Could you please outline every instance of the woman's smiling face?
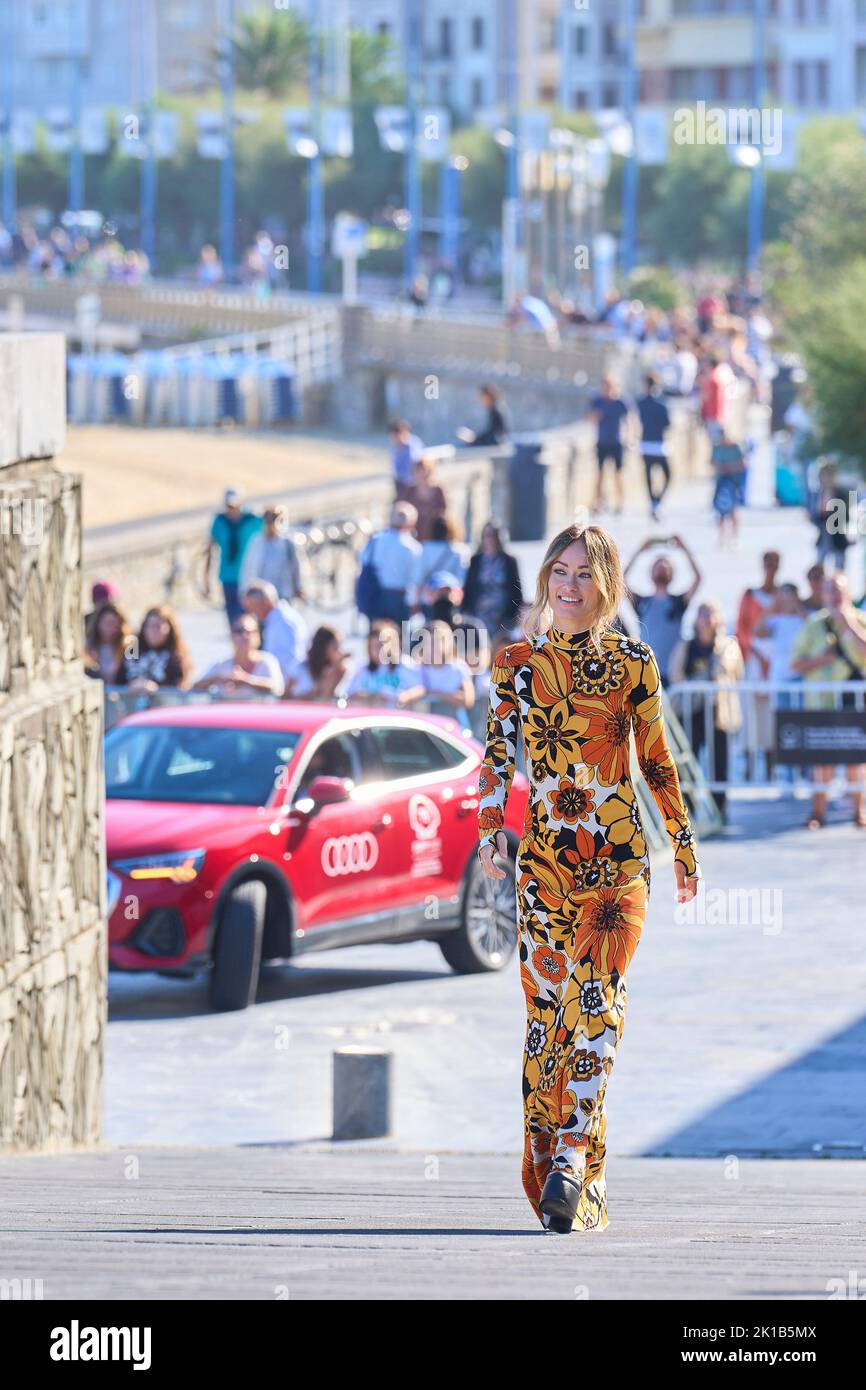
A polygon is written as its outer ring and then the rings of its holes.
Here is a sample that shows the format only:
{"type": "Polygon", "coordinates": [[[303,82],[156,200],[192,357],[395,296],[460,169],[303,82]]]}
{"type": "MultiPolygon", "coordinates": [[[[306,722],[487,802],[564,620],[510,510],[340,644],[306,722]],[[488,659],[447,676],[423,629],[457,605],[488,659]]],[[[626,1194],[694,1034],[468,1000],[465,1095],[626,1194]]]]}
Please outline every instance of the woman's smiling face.
{"type": "Polygon", "coordinates": [[[548,601],[553,614],[553,627],[563,631],[581,632],[591,627],[600,604],[601,594],[588,565],[584,541],[574,541],[553,561],[548,580],[548,601]]]}

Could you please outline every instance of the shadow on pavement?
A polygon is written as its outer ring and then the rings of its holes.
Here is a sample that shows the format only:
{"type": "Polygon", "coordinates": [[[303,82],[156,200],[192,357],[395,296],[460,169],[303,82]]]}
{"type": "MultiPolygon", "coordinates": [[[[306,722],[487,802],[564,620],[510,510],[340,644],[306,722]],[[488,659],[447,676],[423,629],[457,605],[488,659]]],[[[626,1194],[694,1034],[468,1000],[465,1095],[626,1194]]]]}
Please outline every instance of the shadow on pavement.
{"type": "Polygon", "coordinates": [[[760,1156],[844,1157],[866,1159],[866,1017],[830,1036],[810,1050],[646,1149],[644,1157],[760,1156]]]}
{"type": "MultiPolygon", "coordinates": [[[[348,968],[337,965],[331,968],[305,964],[299,965],[279,964],[263,966],[257,996],[257,1004],[423,981],[453,980],[453,973],[443,964],[442,970],[394,969],[385,970],[378,966],[348,968]]],[[[151,972],[137,976],[112,976],[110,980],[108,1022],[207,1016],[213,1014],[207,1002],[207,976],[203,973],[189,979],[170,979],[151,972]]]]}

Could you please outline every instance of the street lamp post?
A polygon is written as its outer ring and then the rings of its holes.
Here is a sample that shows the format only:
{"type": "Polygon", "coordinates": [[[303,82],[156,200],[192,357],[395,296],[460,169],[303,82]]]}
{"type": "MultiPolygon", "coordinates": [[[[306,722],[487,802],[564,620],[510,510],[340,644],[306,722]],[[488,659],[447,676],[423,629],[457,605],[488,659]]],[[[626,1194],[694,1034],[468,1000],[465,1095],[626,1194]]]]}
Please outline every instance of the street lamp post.
{"type": "Polygon", "coordinates": [[[320,293],[322,288],[322,263],[324,232],[324,190],[321,145],[321,18],[319,0],[312,0],[310,12],[309,65],[310,135],[315,148],[309,161],[308,190],[308,288],[311,293],[320,293]]]}
{"type": "Polygon", "coordinates": [[[4,38],[4,101],[6,125],[3,140],[2,220],[10,235],[13,230],[16,213],[16,185],[15,154],[13,142],[14,96],[15,7],[9,5],[6,10],[6,32],[4,38]]]}
{"type": "Polygon", "coordinates": [[[636,53],[636,0],[624,0],[623,35],[625,54],[624,93],[624,115],[631,131],[630,149],[624,160],[622,198],[622,251],[621,262],[624,275],[629,275],[634,267],[636,251],[638,188],[638,171],[635,125],[636,88],[637,84],[636,53]]]}
{"type": "Polygon", "coordinates": [[[421,210],[421,174],[417,138],[417,126],[420,73],[420,53],[422,22],[421,0],[406,0],[405,14],[406,72],[406,111],[407,115],[405,165],[405,195],[407,219],[404,246],[404,275],[407,286],[411,285],[415,277],[418,251],[421,210]]]}
{"type": "Polygon", "coordinates": [[[443,263],[452,268],[456,282],[459,265],[459,234],[461,187],[461,176],[468,167],[468,161],[464,156],[458,155],[442,161],[440,175],[440,206],[441,240],[440,256],[443,263]]]}
{"type": "Polygon", "coordinates": [[[502,284],[505,307],[509,309],[518,289],[517,267],[522,235],[520,197],[519,92],[518,87],[518,13],[517,0],[505,0],[504,35],[506,101],[508,113],[508,131],[502,133],[501,142],[505,147],[506,167],[506,196],[503,212],[502,284]]]}
{"type": "Polygon", "coordinates": [[[233,46],[234,24],[234,0],[221,0],[222,16],[222,42],[221,83],[224,141],[224,151],[220,166],[220,256],[224,272],[227,276],[233,271],[235,259],[234,233],[235,213],[234,150],[234,50],[233,46]]]}
{"type": "Polygon", "coordinates": [[[76,13],[79,23],[79,34],[72,37],[71,70],[71,122],[68,179],[68,202],[70,212],[81,212],[84,207],[84,160],[81,131],[82,111],[82,55],[78,43],[83,37],[84,12],[81,6],[76,13]]]}
{"type": "Polygon", "coordinates": [[[146,110],[147,152],[142,162],[140,174],[140,214],[141,246],[152,269],[155,263],[156,249],[156,221],[157,171],[155,141],[155,97],[157,77],[156,45],[155,0],[140,0],[139,9],[141,45],[142,99],[146,110]]]}
{"type": "MultiPolygon", "coordinates": [[[[751,169],[748,232],[748,269],[756,272],[760,267],[762,255],[764,194],[764,168],[763,151],[751,169]]],[[[765,0],[754,0],[753,107],[760,111],[764,97],[765,75],[765,0]]]]}

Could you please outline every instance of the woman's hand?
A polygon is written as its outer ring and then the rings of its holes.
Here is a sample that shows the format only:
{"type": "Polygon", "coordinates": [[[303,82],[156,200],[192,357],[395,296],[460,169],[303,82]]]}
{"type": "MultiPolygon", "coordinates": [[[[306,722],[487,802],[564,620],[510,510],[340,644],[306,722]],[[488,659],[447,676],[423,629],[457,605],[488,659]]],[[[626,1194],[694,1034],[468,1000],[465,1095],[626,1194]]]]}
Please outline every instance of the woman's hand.
{"type": "Polygon", "coordinates": [[[697,890],[698,879],[693,877],[687,877],[685,867],[680,861],[675,861],[674,866],[677,889],[677,902],[682,903],[690,901],[695,895],[697,890]]]}
{"type": "Polygon", "coordinates": [[[492,843],[488,842],[481,846],[477,852],[485,875],[492,880],[500,880],[506,877],[505,871],[494,864],[494,853],[498,853],[503,858],[507,858],[507,840],[504,832],[500,830],[496,833],[495,842],[495,851],[492,843]]]}

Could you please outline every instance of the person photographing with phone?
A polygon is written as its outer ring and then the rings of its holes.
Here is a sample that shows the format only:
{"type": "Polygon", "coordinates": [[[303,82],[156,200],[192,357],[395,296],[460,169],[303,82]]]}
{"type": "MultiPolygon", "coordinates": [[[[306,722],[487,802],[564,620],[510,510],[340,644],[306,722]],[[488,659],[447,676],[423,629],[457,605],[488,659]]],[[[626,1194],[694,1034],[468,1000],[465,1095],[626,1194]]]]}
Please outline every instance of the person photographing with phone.
{"type": "Polygon", "coordinates": [[[670,658],[681,637],[683,616],[702,582],[702,575],[687,545],[677,534],[668,538],[651,538],[644,541],[627,565],[624,572],[628,598],[634,609],[639,623],[639,637],[653,649],[659,668],[663,685],[668,683],[670,658]],[[670,587],[674,578],[673,566],[668,555],[660,555],[653,562],[650,575],[653,586],[653,593],[640,593],[630,585],[629,576],[640,556],[662,547],[679,551],[689,564],[692,574],[691,582],[686,590],[673,594],[670,587]]]}

